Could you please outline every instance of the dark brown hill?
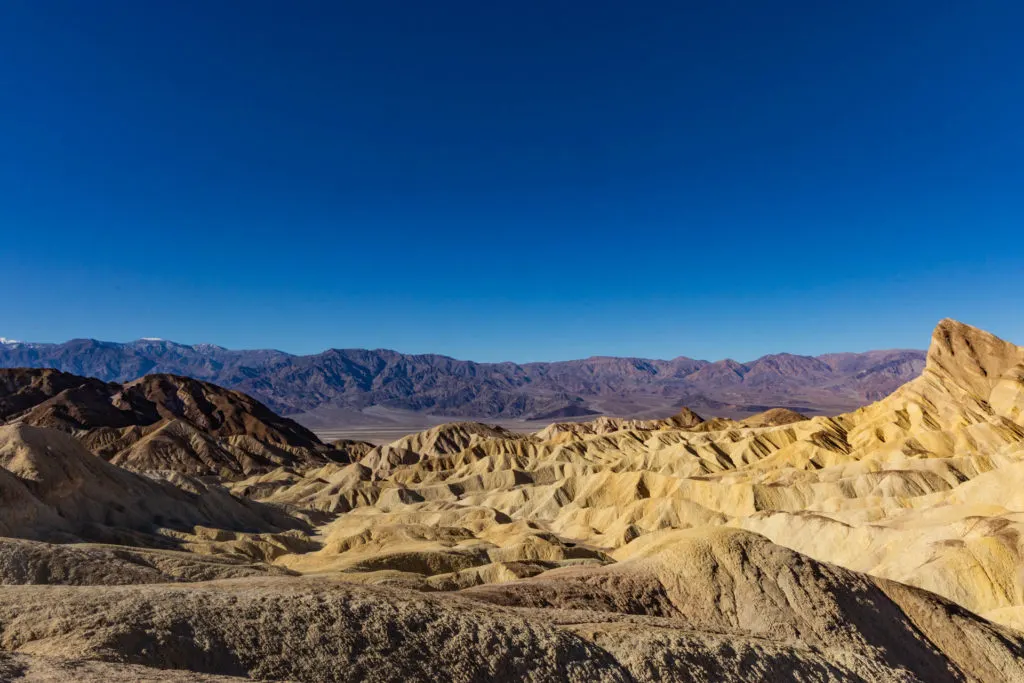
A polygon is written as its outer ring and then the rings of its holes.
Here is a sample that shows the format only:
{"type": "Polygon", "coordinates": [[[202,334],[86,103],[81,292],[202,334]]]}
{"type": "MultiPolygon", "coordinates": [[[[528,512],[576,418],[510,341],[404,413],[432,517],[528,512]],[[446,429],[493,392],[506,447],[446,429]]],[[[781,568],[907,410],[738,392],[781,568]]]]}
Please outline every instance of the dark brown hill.
{"type": "Polygon", "coordinates": [[[313,433],[290,419],[279,417],[263,404],[241,393],[186,377],[161,374],[147,376],[127,384],[107,383],[50,369],[0,369],[0,421],[57,429],[77,435],[91,450],[119,464],[140,469],[171,469],[190,474],[245,474],[282,465],[323,464],[331,452],[313,433]]]}

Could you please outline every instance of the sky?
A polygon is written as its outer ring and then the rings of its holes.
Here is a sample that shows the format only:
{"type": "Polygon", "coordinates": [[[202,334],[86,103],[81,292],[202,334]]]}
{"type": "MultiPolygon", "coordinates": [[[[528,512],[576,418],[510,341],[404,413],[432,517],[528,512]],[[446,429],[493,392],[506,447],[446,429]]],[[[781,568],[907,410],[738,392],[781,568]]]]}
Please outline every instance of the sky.
{"type": "Polygon", "coordinates": [[[149,337],[310,354],[331,347],[389,348],[489,361],[554,360],[599,355],[752,359],[763,354],[925,347],[936,321],[951,316],[1024,345],[1024,8],[1020,1],[706,2],[372,2],[6,0],[0,7],[0,336],[38,342],[83,337],[120,341],[149,337]]]}

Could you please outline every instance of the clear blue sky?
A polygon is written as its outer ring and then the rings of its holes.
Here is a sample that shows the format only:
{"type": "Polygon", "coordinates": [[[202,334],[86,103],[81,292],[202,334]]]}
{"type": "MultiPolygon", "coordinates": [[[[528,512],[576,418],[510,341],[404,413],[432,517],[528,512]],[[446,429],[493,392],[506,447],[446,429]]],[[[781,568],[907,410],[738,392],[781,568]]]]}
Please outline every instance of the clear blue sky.
{"type": "Polygon", "coordinates": [[[9,0],[0,4],[0,263],[0,335],[42,342],[85,336],[121,341],[146,336],[307,353],[330,347],[385,347],[484,360],[546,360],[597,354],[748,359],[777,350],[800,353],[924,346],[937,319],[953,316],[1024,344],[1024,4],[1017,1],[713,2],[353,2],[9,0]]]}

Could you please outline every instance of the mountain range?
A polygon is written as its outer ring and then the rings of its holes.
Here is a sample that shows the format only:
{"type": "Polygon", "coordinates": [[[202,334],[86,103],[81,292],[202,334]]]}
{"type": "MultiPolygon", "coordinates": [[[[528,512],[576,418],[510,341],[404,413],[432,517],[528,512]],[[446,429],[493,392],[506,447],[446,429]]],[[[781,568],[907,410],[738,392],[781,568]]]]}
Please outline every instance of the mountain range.
{"type": "Polygon", "coordinates": [[[807,414],[836,413],[880,399],[919,374],[924,367],[925,351],[894,350],[802,356],[785,353],[768,355],[743,363],[729,359],[713,362],[680,356],[671,360],[601,357],[558,362],[480,363],[436,355],[411,355],[389,350],[331,349],[315,355],[298,356],[274,350],[231,350],[211,344],[186,345],[159,339],[145,339],[124,343],[77,339],[57,344],[4,341],[0,346],[0,368],[50,368],[111,382],[130,382],[148,374],[165,373],[191,377],[241,391],[258,399],[273,410],[315,427],[357,421],[368,407],[456,417],[548,420],[606,414],[637,417],[661,415],[683,406],[719,416],[742,417],[773,407],[787,407],[807,414]]]}

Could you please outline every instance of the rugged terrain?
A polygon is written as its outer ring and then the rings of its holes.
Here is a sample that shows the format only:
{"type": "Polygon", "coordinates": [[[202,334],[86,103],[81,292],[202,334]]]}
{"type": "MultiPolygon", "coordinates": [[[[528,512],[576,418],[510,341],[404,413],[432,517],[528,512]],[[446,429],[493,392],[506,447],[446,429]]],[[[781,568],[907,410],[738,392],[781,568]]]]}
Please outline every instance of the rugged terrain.
{"type": "Polygon", "coordinates": [[[387,350],[333,349],[312,356],[296,356],[273,350],[237,351],[206,344],[190,346],[162,340],[140,340],[124,344],[82,339],[59,344],[0,343],[0,367],[45,367],[114,382],[129,382],[148,374],[184,375],[247,393],[284,415],[291,415],[310,427],[327,429],[404,422],[402,412],[464,418],[502,418],[535,421],[600,415],[655,416],[686,406],[718,415],[741,417],[779,406],[813,414],[842,412],[881,398],[921,372],[925,353],[905,350],[831,354],[815,357],[786,354],[768,355],[747,363],[730,360],[711,362],[683,357],[667,360],[603,357],[552,363],[478,363],[434,355],[409,355],[387,350]],[[369,408],[385,409],[385,415],[364,412],[369,408]]]}
{"type": "Polygon", "coordinates": [[[684,409],[663,418],[613,418],[556,423],[530,435],[476,422],[447,423],[381,446],[346,443],[329,446],[241,394],[171,376],[113,385],[50,371],[12,371],[0,389],[0,551],[0,675],[6,679],[227,680],[232,677],[296,680],[589,680],[1024,681],[1024,474],[1024,349],[949,319],[936,327],[922,374],[875,403],[831,417],[809,416],[782,406],[739,420],[684,409]],[[194,461],[195,442],[177,441],[128,461],[100,435],[147,428],[176,420],[217,444],[248,438],[301,456],[196,475],[181,464],[194,461]]]}
{"type": "Polygon", "coordinates": [[[116,464],[135,469],[160,469],[195,475],[215,474],[227,477],[251,473],[285,465],[307,466],[335,460],[349,461],[349,451],[361,453],[360,444],[353,442],[324,445],[313,433],[290,419],[281,417],[247,395],[181,376],[151,374],[122,385],[48,369],[0,369],[0,422],[50,428],[71,433],[99,455],[116,464]]]}

